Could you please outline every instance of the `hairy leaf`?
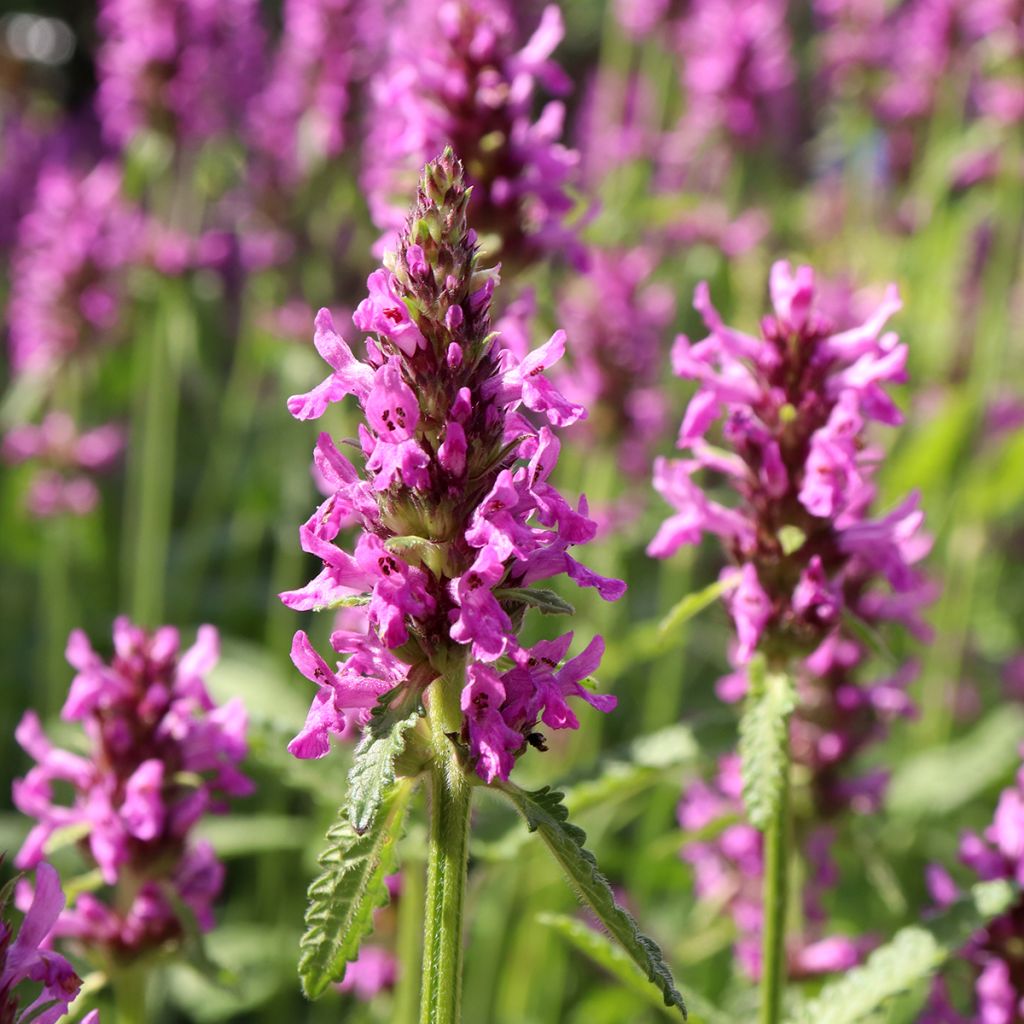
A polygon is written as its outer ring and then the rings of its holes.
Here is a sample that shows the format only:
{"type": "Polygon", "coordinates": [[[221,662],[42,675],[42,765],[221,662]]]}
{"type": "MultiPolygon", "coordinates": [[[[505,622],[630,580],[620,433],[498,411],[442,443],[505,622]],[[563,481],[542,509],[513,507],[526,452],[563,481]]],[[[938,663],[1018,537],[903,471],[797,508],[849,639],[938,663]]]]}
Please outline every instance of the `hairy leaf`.
{"type": "Polygon", "coordinates": [[[739,753],[741,758],[744,800],[751,823],[762,831],[773,817],[789,767],[788,736],[788,718],[794,706],[795,699],[792,680],[787,673],[767,671],[763,657],[757,656],[751,661],[748,669],[749,689],[740,725],[739,753]]]}
{"type": "MultiPolygon", "coordinates": [[[[667,1005],[648,982],[643,973],[630,957],[604,934],[580,920],[563,914],[543,913],[537,916],[539,922],[551,928],[570,944],[613,976],[628,990],[668,1018],[678,1020],[676,1009],[667,1005]]],[[[724,1024],[726,1018],[707,1001],[689,992],[686,998],[689,1012],[688,1017],[690,1024],[724,1024]]]]}
{"type": "Polygon", "coordinates": [[[573,614],[575,610],[573,606],[563,599],[552,590],[539,588],[502,588],[495,591],[495,596],[502,601],[517,601],[538,609],[544,614],[573,614]]]}
{"type": "Polygon", "coordinates": [[[318,859],[323,871],[309,886],[306,916],[307,930],[300,943],[299,974],[304,992],[311,1000],[319,997],[332,982],[340,979],[348,962],[356,957],[362,940],[371,929],[374,910],[386,904],[389,898],[385,878],[396,869],[395,845],[401,833],[405,815],[414,784],[412,780],[399,780],[382,795],[381,807],[370,830],[357,833],[344,811],[326,835],[327,845],[318,859]]]}
{"type": "Polygon", "coordinates": [[[678,602],[661,621],[658,628],[660,637],[664,638],[676,632],[687,622],[736,586],[739,581],[739,573],[730,573],[700,590],[687,595],[678,602]]]}
{"type": "Polygon", "coordinates": [[[986,921],[1006,911],[1017,897],[1019,890],[1005,880],[975,884],[970,894],[933,920],[901,929],[890,942],[874,951],[864,965],[825,985],[816,998],[805,1005],[790,1024],[854,1024],[871,1019],[890,1000],[926,980],[949,958],[957,952],[986,921]]]}
{"type": "Polygon", "coordinates": [[[424,713],[419,692],[415,687],[402,686],[398,702],[393,703],[394,689],[381,696],[355,750],[353,763],[348,776],[348,805],[351,824],[356,832],[363,832],[370,827],[381,803],[383,794],[395,780],[395,760],[404,750],[407,732],[424,713]]]}
{"type": "Polygon", "coordinates": [[[561,793],[547,788],[528,793],[508,781],[489,787],[508,798],[523,817],[530,831],[539,834],[561,867],[573,889],[651,982],[660,990],[666,1006],[676,1007],[685,1021],[688,1012],[659,947],[653,940],[641,933],[634,919],[617,904],[608,882],[598,869],[595,858],[584,846],[586,836],[582,829],[570,823],[561,793]]]}

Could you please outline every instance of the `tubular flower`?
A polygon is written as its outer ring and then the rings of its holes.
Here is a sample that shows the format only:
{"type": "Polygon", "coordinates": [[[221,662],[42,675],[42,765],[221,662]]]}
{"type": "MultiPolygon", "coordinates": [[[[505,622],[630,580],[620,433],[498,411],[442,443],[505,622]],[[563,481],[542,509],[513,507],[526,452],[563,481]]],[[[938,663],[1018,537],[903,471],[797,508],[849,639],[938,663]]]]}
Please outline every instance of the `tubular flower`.
{"type": "Polygon", "coordinates": [[[30,512],[40,519],[61,514],[85,515],[95,507],[99,497],[96,485],[88,474],[110,469],[124,448],[123,432],[115,425],[106,425],[79,434],[71,417],[62,412],[50,412],[39,426],[25,425],[13,428],[3,437],[2,450],[3,459],[11,465],[30,461],[39,467],[30,485],[27,501],[30,512]]]}
{"type": "MultiPolygon", "coordinates": [[[[928,1006],[919,1024],[969,1024],[974,1021],[1010,1024],[1024,1018],[1024,983],[1021,972],[1021,936],[1024,932],[1024,900],[1019,898],[1015,906],[974,935],[956,957],[957,962],[968,964],[973,974],[973,1006],[971,1012],[963,1014],[955,1010],[944,978],[936,979],[928,1006]]],[[[982,834],[966,833],[960,842],[960,861],[981,881],[1008,879],[1019,885],[1024,884],[1024,770],[1023,766],[1018,772],[1015,783],[1001,793],[992,822],[982,834]]],[[[928,884],[935,902],[941,906],[951,904],[959,894],[958,886],[944,868],[934,864],[928,871],[928,884]]]]}
{"type": "Polygon", "coordinates": [[[68,356],[80,353],[97,339],[108,340],[117,326],[124,271],[138,254],[140,218],[120,197],[121,175],[112,163],[101,163],[85,176],[59,165],[48,165],[41,173],[32,208],[21,221],[11,267],[11,291],[8,314],[11,361],[14,372],[52,372],[68,356]]]}
{"type": "Polygon", "coordinates": [[[204,931],[212,926],[212,904],[222,885],[223,869],[209,844],[191,839],[192,828],[205,813],[226,811],[225,798],[250,793],[252,784],[236,767],[246,753],[244,710],[237,699],[217,708],[202,679],[217,661],[219,641],[214,627],[201,626],[195,646],[179,656],[178,631],[167,626],[148,634],[121,617],[114,622],[114,656],[105,664],[80,630],[70,634],[66,658],[77,671],[60,716],[67,722],[81,722],[92,747],[85,757],[52,746],[34,712],[26,712],[15,733],[20,746],[38,763],[13,786],[14,803],[21,812],[38,820],[15,859],[19,868],[37,865],[53,832],[69,829],[80,835],[79,848],[107,887],[128,879],[135,897],[126,905],[111,905],[95,893],[84,893],[55,922],[53,935],[73,937],[118,957],[132,957],[183,937],[183,924],[176,909],[179,901],[189,908],[204,931]],[[72,791],[70,807],[56,801],[55,783],[72,791]]]}
{"type": "Polygon", "coordinates": [[[596,443],[607,445],[619,442],[619,463],[628,473],[637,475],[647,470],[652,442],[663,433],[666,413],[664,397],[658,387],[662,350],[662,334],[674,315],[674,299],[668,290],[649,281],[654,262],[650,252],[638,248],[624,252],[593,252],[590,269],[567,290],[559,304],[560,315],[574,341],[571,370],[566,370],[556,379],[567,396],[590,409],[586,429],[596,443]]]}
{"type": "Polygon", "coordinates": [[[864,323],[839,332],[815,307],[812,269],[779,262],[771,270],[773,313],[762,321],[761,339],[725,326],[712,304],[706,285],[698,286],[694,303],[712,333],[694,345],[684,336],[677,337],[672,357],[676,374],[700,383],[683,417],[677,445],[690,454],[684,460],[656,460],[654,486],[677,510],[662,525],[647,551],[662,558],[710,533],[718,535],[737,568],[726,570],[727,604],[737,634],[732,656],[738,671],[719,685],[724,699],[737,700],[746,690],[746,665],[757,650],[772,660],[797,660],[798,703],[792,726],[793,757],[811,769],[818,811],[829,813],[876,798],[883,778],[844,782],[841,772],[869,741],[879,738],[886,720],[914,710],[904,691],[913,674],[913,664],[867,687],[853,680],[853,670],[867,657],[864,648],[843,627],[850,615],[874,625],[889,621],[907,626],[916,636],[928,636],[918,613],[933,593],[915,566],[930,550],[916,494],[885,515],[869,519],[879,453],[863,437],[866,422],[900,423],[901,415],[883,385],[905,379],[906,347],[883,326],[901,304],[894,286],[864,323]],[[740,499],[732,508],[710,499],[693,478],[703,468],[723,478],[740,499]],[[721,418],[728,451],[708,444],[706,434],[721,418]]]}
{"type": "Polygon", "coordinates": [[[285,182],[295,183],[321,162],[340,154],[345,143],[345,122],[356,55],[351,39],[357,27],[357,4],[350,0],[288,0],[283,7],[283,31],[266,84],[249,108],[249,134],[255,147],[273,160],[285,182]]]}
{"type": "Polygon", "coordinates": [[[328,433],[321,434],[314,455],[320,478],[331,494],[299,530],[303,549],[319,558],[324,568],[306,587],[281,595],[287,606],[304,610],[362,603],[367,611],[365,633],[337,629],[330,642],[342,661],[328,665],[300,630],[293,644],[292,661],[318,688],[306,725],[289,747],[298,758],[326,755],[331,734],[343,734],[349,715],[365,716],[382,695],[412,688],[425,689],[452,664],[468,663],[462,699],[464,741],[482,778],[506,777],[540,721],[555,729],[579,724],[565,700],[577,696],[605,711],[614,706],[614,697],[595,695],[581,684],[598,662],[602,644],[598,637],[578,657],[565,661],[573,634],[524,648],[517,634],[527,605],[555,597],[530,585],[563,573],[609,600],[621,595],[625,584],[595,575],[574,559],[569,550],[595,535],[583,498],[574,509],[550,483],[560,447],[550,426],[571,424],[586,415],[583,408],[564,397],[544,375],[564,351],[564,331],[521,361],[490,332],[489,307],[498,272],[480,267],[475,234],[465,226],[471,195],[463,183],[461,165],[448,150],[424,172],[415,207],[384,266],[369,277],[369,295],[353,314],[356,326],[369,333],[361,359],[338,334],[326,309],[317,316],[315,342],[332,373],[309,393],[289,399],[289,408],[298,419],[317,418],[333,403],[352,394],[364,413],[359,429],[361,469],[339,450],[328,433]],[[362,531],[351,553],[335,544],[341,525],[356,520],[362,531]]]}
{"type": "MultiPolygon", "coordinates": [[[[65,899],[56,870],[48,862],[40,861],[37,868],[34,893],[25,907],[25,916],[17,932],[5,921],[0,918],[0,1019],[6,1024],[53,1024],[65,1015],[83,983],[68,961],[57,953],[41,947],[65,906],[65,899]],[[14,991],[24,982],[42,985],[41,993],[28,1005],[21,1008],[14,991]]],[[[0,892],[0,915],[6,912],[10,889],[9,885],[0,892]]],[[[94,1010],[82,1024],[97,1024],[97,1016],[94,1010]]]]}
{"type": "Polygon", "coordinates": [[[546,7],[532,36],[516,51],[514,41],[521,36],[515,5],[505,0],[430,0],[426,3],[406,2],[391,38],[392,52],[371,81],[371,117],[362,179],[375,223],[386,232],[385,245],[403,224],[406,196],[411,192],[417,169],[448,144],[463,160],[473,192],[469,216],[491,251],[499,252],[503,262],[528,260],[546,252],[581,251],[564,219],[574,204],[566,189],[578,163],[578,154],[560,144],[565,112],[562,102],[547,102],[536,119],[531,116],[537,83],[556,95],[569,90],[569,78],[549,57],[565,33],[560,12],[554,4],[546,7]]]}
{"type": "Polygon", "coordinates": [[[98,56],[99,87],[97,105],[106,136],[116,144],[125,145],[144,129],[156,130],[184,142],[199,143],[228,132],[239,123],[261,77],[259,71],[263,58],[263,39],[258,0],[102,0],[98,22],[101,40],[98,56]]]}
{"type": "MultiPolygon", "coordinates": [[[[685,831],[712,831],[713,837],[686,844],[680,856],[693,867],[697,899],[727,910],[737,929],[735,954],[744,971],[754,980],[761,975],[761,934],[763,926],[762,886],[764,870],[763,834],[742,820],[742,784],[739,757],[731,755],[721,758],[717,777],[711,785],[697,780],[685,791],[678,808],[678,822],[685,831]]],[[[802,845],[808,870],[803,889],[802,906],[805,927],[800,936],[792,936],[787,952],[789,975],[795,979],[851,969],[874,944],[863,938],[822,935],[827,917],[822,898],[837,882],[837,869],[829,854],[835,838],[829,827],[818,827],[804,837],[802,845]]]]}

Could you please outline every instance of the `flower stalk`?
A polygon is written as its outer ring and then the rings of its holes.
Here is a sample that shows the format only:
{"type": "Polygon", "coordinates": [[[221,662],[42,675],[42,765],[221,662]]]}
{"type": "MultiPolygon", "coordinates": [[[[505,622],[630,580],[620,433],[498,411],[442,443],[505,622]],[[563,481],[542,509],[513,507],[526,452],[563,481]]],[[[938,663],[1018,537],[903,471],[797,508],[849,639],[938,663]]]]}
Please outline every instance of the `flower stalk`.
{"type": "Polygon", "coordinates": [[[763,888],[764,925],[762,939],[762,959],[761,998],[759,1024],[778,1024],[782,1019],[782,1004],[787,975],[786,962],[786,922],[789,899],[789,864],[791,852],[790,780],[789,750],[786,744],[786,762],[774,811],[764,834],[764,850],[765,868],[763,888]]]}

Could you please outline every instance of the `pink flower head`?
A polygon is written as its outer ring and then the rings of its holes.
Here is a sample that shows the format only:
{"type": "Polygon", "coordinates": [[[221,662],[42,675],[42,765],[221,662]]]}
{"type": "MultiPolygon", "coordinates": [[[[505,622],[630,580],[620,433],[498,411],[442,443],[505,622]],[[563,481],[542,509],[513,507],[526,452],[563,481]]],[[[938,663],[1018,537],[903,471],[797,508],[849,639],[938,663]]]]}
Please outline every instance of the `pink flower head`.
{"type": "MultiPolygon", "coordinates": [[[[578,697],[603,711],[612,709],[615,700],[581,685],[597,666],[604,645],[596,639],[577,657],[565,661],[572,635],[526,650],[518,643],[521,618],[536,596],[522,591],[560,574],[612,601],[622,594],[625,584],[593,574],[567,552],[595,536],[584,498],[574,508],[551,482],[560,448],[551,426],[572,423],[585,414],[547,379],[547,371],[563,354],[566,338],[561,330],[535,352],[518,355],[496,344],[488,313],[496,275],[480,267],[476,238],[465,217],[473,211],[458,162],[449,151],[426,167],[414,210],[383,268],[369,277],[370,296],[357,309],[355,323],[368,332],[365,362],[325,344],[335,375],[308,396],[292,399],[292,412],[300,419],[351,393],[364,414],[358,429],[364,464],[357,469],[324,434],[317,443],[316,464],[329,497],[299,530],[302,547],[324,566],[307,586],[280,596],[293,609],[319,609],[366,601],[365,631],[336,631],[330,643],[345,659],[332,668],[312,648],[304,632],[296,633],[292,660],[319,687],[304,728],[288,748],[298,757],[320,757],[328,752],[330,735],[341,735],[385,693],[415,687],[429,704],[434,682],[454,664],[466,663],[461,735],[467,760],[487,782],[506,777],[540,722],[553,729],[578,727],[566,699],[578,697]],[[362,527],[351,554],[335,543],[344,522],[362,527]]],[[[542,40],[520,57],[537,74],[547,53],[542,40]]]]}
{"type": "MultiPolygon", "coordinates": [[[[171,885],[207,928],[212,927],[211,907],[220,885],[199,885],[194,878],[197,853],[189,838],[192,827],[204,813],[226,810],[225,798],[248,794],[253,785],[236,767],[246,754],[244,710],[237,699],[219,707],[210,698],[203,678],[217,661],[219,641],[213,626],[200,627],[195,645],[179,655],[178,631],[168,626],[148,633],[121,617],[114,624],[114,654],[108,662],[98,655],[80,630],[68,637],[67,659],[77,671],[61,715],[68,722],[81,722],[90,744],[89,756],[74,755],[51,745],[33,712],[26,712],[16,732],[17,741],[36,762],[25,777],[13,782],[14,806],[37,821],[15,859],[19,868],[39,865],[46,842],[55,831],[66,828],[83,829],[82,847],[107,886],[114,886],[125,871],[141,886],[134,903],[114,909],[97,897],[60,915],[54,932],[133,956],[182,936],[182,921],[160,886],[171,885]],[[59,796],[54,784],[71,793],[70,805],[59,796]]],[[[218,880],[223,873],[210,851],[203,877],[218,880]]]]}

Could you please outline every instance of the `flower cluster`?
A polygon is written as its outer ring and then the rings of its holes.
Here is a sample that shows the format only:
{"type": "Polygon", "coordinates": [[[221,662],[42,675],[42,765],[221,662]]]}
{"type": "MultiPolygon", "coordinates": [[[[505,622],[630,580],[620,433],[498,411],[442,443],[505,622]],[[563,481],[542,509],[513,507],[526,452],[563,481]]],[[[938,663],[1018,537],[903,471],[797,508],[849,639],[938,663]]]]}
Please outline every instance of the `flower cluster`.
{"type": "MultiPolygon", "coordinates": [[[[1024,900],[1018,900],[1015,906],[972,937],[956,959],[969,965],[974,975],[974,1009],[967,1015],[955,1010],[943,978],[936,981],[927,1010],[919,1024],[969,1024],[973,1021],[982,1021],[986,1024],[1013,1024],[1024,1017],[1024,960],[1021,949],[1021,937],[1024,933],[1024,900]]],[[[1023,766],[1018,772],[1014,785],[1002,791],[992,822],[982,835],[967,833],[960,841],[960,860],[981,881],[1008,879],[1019,885],[1024,884],[1024,770],[1023,766]]],[[[928,882],[934,899],[941,906],[952,904],[959,895],[958,887],[948,872],[937,864],[929,869],[928,882]]]]}
{"type": "MultiPolygon", "coordinates": [[[[761,933],[763,926],[762,888],[764,869],[763,834],[742,820],[742,783],[739,758],[731,754],[721,759],[717,777],[713,785],[698,781],[688,787],[678,807],[679,826],[687,832],[698,832],[725,821],[729,821],[710,838],[687,843],[680,856],[694,868],[696,896],[701,900],[728,911],[737,928],[736,957],[751,979],[761,974],[761,933]]],[[[821,936],[827,918],[822,896],[837,883],[837,869],[829,854],[835,838],[828,827],[819,827],[808,834],[802,844],[808,871],[801,898],[805,927],[800,935],[791,937],[788,950],[788,973],[793,979],[849,969],[857,964],[873,943],[861,937],[821,936]]]]}
{"type": "Polygon", "coordinates": [[[101,44],[98,55],[99,91],[96,105],[106,134],[116,144],[126,144],[146,128],[188,142],[201,142],[230,132],[241,120],[260,79],[264,40],[258,0],[101,0],[98,22],[101,44]]]}
{"type": "Polygon", "coordinates": [[[561,321],[574,341],[570,367],[555,379],[566,396],[589,409],[586,427],[593,441],[602,445],[618,445],[620,466],[629,474],[640,475],[649,467],[651,443],[664,432],[666,410],[664,397],[657,383],[662,359],[662,334],[674,315],[674,299],[669,289],[649,281],[655,261],[649,249],[637,248],[626,251],[594,251],[587,274],[578,278],[565,290],[558,307],[561,321]]]}
{"type": "Polygon", "coordinates": [[[931,540],[921,532],[923,515],[913,494],[885,516],[867,516],[876,491],[872,480],[881,453],[863,439],[867,421],[898,425],[902,414],[882,386],[905,378],[906,347],[883,325],[901,305],[894,286],[865,323],[839,332],[814,306],[814,274],[781,261],[772,268],[771,285],[774,314],[763,319],[760,340],[725,326],[711,302],[706,284],[698,287],[694,303],[712,333],[696,345],[680,335],[671,354],[677,375],[700,383],[683,419],[677,443],[690,458],[655,462],[655,487],[677,510],[664,522],[647,550],[656,557],[667,557],[684,544],[695,544],[705,532],[718,535],[738,568],[727,569],[728,605],[738,638],[731,654],[739,672],[723,682],[723,695],[733,700],[745,691],[745,668],[757,649],[771,661],[790,664],[802,658],[793,736],[794,757],[812,769],[819,810],[833,813],[864,795],[839,781],[839,772],[869,740],[876,738],[885,719],[912,710],[904,692],[913,667],[868,687],[855,683],[851,673],[866,653],[842,628],[849,615],[873,624],[894,620],[925,636],[918,612],[932,592],[914,565],[927,554],[931,540]],[[723,477],[740,498],[735,508],[716,502],[694,481],[694,474],[703,468],[723,477]],[[708,444],[705,434],[722,415],[728,452],[708,444]]]}
{"type": "Polygon", "coordinates": [[[70,354],[80,354],[97,337],[109,337],[117,324],[121,299],[123,271],[139,254],[140,216],[120,198],[121,173],[113,163],[101,163],[84,175],[60,163],[50,163],[41,171],[33,206],[20,223],[11,269],[12,284],[8,312],[11,363],[15,372],[54,372],[70,354]]]}
{"type": "MultiPolygon", "coordinates": [[[[65,906],[65,899],[56,870],[46,862],[40,862],[37,867],[34,893],[17,934],[8,922],[0,918],[0,1020],[7,1024],[53,1024],[65,1015],[81,987],[81,980],[66,959],[58,954],[41,947],[65,906]],[[27,1006],[21,1008],[15,991],[24,982],[40,984],[42,988],[38,996],[27,1006]]],[[[0,892],[0,915],[5,914],[10,892],[10,884],[0,892]]],[[[94,1011],[83,1020],[83,1024],[98,1024],[98,1012],[94,1011]]]]}
{"type": "Polygon", "coordinates": [[[362,179],[375,223],[390,234],[401,227],[405,213],[405,197],[411,192],[415,171],[446,145],[451,145],[463,160],[473,191],[470,217],[491,251],[499,251],[504,264],[550,251],[577,253],[578,246],[564,220],[574,203],[566,190],[579,156],[559,143],[565,112],[562,102],[548,102],[534,121],[532,111],[537,84],[558,95],[569,89],[569,79],[549,57],[564,34],[561,14],[555,5],[546,7],[535,32],[518,51],[513,47],[521,28],[516,5],[504,0],[432,0],[404,3],[401,25],[391,34],[391,52],[371,81],[372,105],[362,179]]]}
{"type": "Polygon", "coordinates": [[[178,631],[168,626],[149,633],[120,618],[113,624],[114,654],[108,665],[79,630],[69,636],[67,661],[77,670],[61,715],[66,722],[81,722],[92,747],[85,757],[58,748],[48,740],[34,711],[25,713],[14,735],[36,764],[13,788],[14,803],[22,813],[37,819],[15,860],[21,868],[39,864],[49,838],[58,831],[80,835],[79,848],[96,869],[104,885],[117,887],[117,899],[107,903],[95,893],[85,893],[57,919],[53,935],[71,937],[123,960],[182,937],[183,925],[175,906],[185,904],[203,929],[212,927],[212,903],[222,886],[223,870],[208,844],[191,840],[192,829],[203,814],[226,810],[225,798],[250,793],[251,783],[236,767],[245,754],[246,713],[238,700],[216,707],[202,679],[217,660],[219,640],[213,626],[200,627],[196,644],[180,656],[178,631]],[[58,802],[58,786],[73,793],[70,807],[58,802]]]}
{"type": "Polygon", "coordinates": [[[345,119],[349,106],[349,93],[357,51],[351,40],[357,28],[357,4],[350,0],[287,0],[283,10],[284,30],[266,83],[249,108],[249,136],[255,149],[271,159],[284,183],[296,184],[311,168],[341,152],[345,141],[345,119]]]}
{"type": "Polygon", "coordinates": [[[333,669],[312,647],[304,631],[296,633],[291,654],[298,669],[319,687],[304,728],[288,747],[298,757],[322,757],[350,714],[360,714],[396,688],[423,688],[466,663],[463,738],[482,778],[506,777],[540,722],[555,729],[579,725],[566,699],[576,696],[605,711],[614,706],[614,697],[598,695],[581,685],[599,661],[604,644],[598,636],[576,657],[564,662],[573,633],[526,648],[519,644],[518,629],[527,605],[542,599],[530,585],[562,573],[611,600],[621,595],[625,585],[590,572],[568,552],[594,536],[583,499],[575,510],[549,482],[560,448],[551,426],[567,426],[583,417],[585,409],[564,397],[544,376],[565,350],[563,331],[520,361],[489,328],[489,305],[498,274],[480,267],[475,233],[466,227],[471,192],[463,186],[462,167],[449,150],[425,169],[414,208],[384,267],[369,276],[369,293],[352,318],[368,334],[365,359],[358,359],[335,329],[328,310],[319,312],[314,342],[333,372],[311,392],[288,400],[297,419],[319,418],[330,404],[353,394],[364,413],[358,436],[365,463],[361,473],[323,432],[314,451],[317,469],[333,492],[299,531],[303,549],[322,560],[324,568],[308,586],[282,595],[285,604],[303,611],[367,601],[367,631],[335,630],[330,645],[346,659],[333,669]],[[362,529],[351,555],[335,544],[341,525],[354,517],[362,529]]]}
{"type": "Polygon", "coordinates": [[[116,425],[108,424],[79,434],[71,417],[62,412],[50,412],[39,425],[24,425],[13,428],[3,437],[2,456],[9,465],[30,462],[39,467],[30,485],[27,500],[29,511],[38,518],[47,518],[62,514],[85,515],[96,506],[99,495],[96,485],[88,474],[107,470],[114,464],[124,447],[123,433],[116,425]]]}

